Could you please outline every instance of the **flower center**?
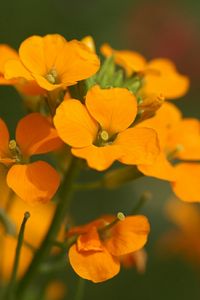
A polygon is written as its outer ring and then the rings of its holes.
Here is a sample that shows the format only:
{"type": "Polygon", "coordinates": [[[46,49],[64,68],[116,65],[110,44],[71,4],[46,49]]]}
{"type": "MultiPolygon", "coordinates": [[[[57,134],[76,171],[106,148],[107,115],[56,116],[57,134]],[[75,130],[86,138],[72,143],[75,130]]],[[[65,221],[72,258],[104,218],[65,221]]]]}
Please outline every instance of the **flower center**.
{"type": "Polygon", "coordinates": [[[56,70],[56,68],[55,70],[54,68],[50,70],[45,76],[46,79],[49,83],[54,84],[58,84],[59,82],[58,74],[56,70]]]}
{"type": "Polygon", "coordinates": [[[102,130],[99,135],[103,142],[107,142],[109,139],[109,135],[107,131],[106,130],[102,130]]]}

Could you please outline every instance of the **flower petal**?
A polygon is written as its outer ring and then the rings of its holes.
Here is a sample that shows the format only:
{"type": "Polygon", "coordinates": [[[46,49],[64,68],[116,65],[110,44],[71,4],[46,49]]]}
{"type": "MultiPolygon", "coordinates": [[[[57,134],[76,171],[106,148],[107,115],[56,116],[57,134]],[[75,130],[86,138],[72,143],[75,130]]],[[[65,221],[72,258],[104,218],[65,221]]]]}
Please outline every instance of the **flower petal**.
{"type": "Polygon", "coordinates": [[[172,183],[172,188],[177,197],[178,197],[182,200],[188,202],[200,202],[200,164],[196,163],[181,163],[176,166],[176,181],[172,183]]]}
{"type": "Polygon", "coordinates": [[[64,83],[72,82],[76,83],[76,82],[87,78],[91,76],[97,72],[100,66],[100,62],[96,54],[92,51],[83,43],[76,40],[69,41],[71,42],[66,42],[65,46],[58,56],[55,64],[55,68],[59,74],[61,82],[64,83]]]}
{"type": "Polygon", "coordinates": [[[17,126],[16,133],[16,139],[22,153],[26,156],[30,156],[34,154],[40,154],[49,152],[57,149],[63,144],[59,137],[56,130],[51,123],[47,118],[38,113],[31,113],[26,116],[20,120],[17,126]]]}
{"type": "Polygon", "coordinates": [[[110,145],[102,147],[97,147],[93,145],[83,148],[72,148],[72,154],[76,156],[87,160],[87,162],[90,167],[95,169],[99,171],[102,171],[110,167],[114,161],[120,158],[123,154],[121,147],[117,145],[110,145]]]}
{"type": "Polygon", "coordinates": [[[148,65],[147,69],[150,72],[146,72],[145,79],[144,92],[145,94],[154,93],[159,93],[163,94],[166,98],[170,99],[177,98],[182,96],[188,91],[189,85],[189,78],[178,73],[175,67],[175,66],[170,60],[166,59],[155,59],[151,61],[150,61],[148,65]]]}
{"type": "Polygon", "coordinates": [[[3,157],[1,158],[5,157],[8,151],[8,146],[10,137],[9,134],[8,129],[5,123],[1,118],[0,120],[0,158],[3,157]]]}
{"type": "Polygon", "coordinates": [[[79,252],[82,251],[103,251],[103,249],[99,236],[97,229],[94,225],[93,227],[90,228],[87,233],[85,233],[79,236],[77,240],[77,248],[79,252]]]}
{"type": "Polygon", "coordinates": [[[135,96],[126,89],[124,88],[119,88],[101,89],[99,86],[95,86],[89,90],[86,96],[86,105],[90,113],[93,117],[100,125],[100,126],[111,134],[114,134],[122,131],[129,127],[133,122],[136,116],[137,112],[137,102],[135,96]]]}
{"type": "Polygon", "coordinates": [[[177,157],[181,159],[190,160],[200,160],[200,124],[199,120],[195,119],[191,119],[187,118],[188,119],[184,119],[180,122],[169,132],[168,144],[169,150],[173,151],[178,148],[179,149],[180,147],[180,151],[177,151],[176,156],[177,157]]]}
{"type": "Polygon", "coordinates": [[[13,189],[16,194],[27,203],[32,204],[39,202],[43,202],[45,203],[49,201],[54,195],[60,183],[60,177],[56,171],[47,163],[42,161],[38,161],[33,163],[25,165],[13,165],[8,172],[7,177],[7,183],[10,188],[13,189]]]}
{"type": "Polygon", "coordinates": [[[99,252],[93,251],[79,252],[76,245],[74,245],[70,248],[69,253],[69,260],[72,267],[77,274],[81,277],[85,279],[90,280],[96,283],[105,281],[117,275],[120,269],[120,265],[119,261],[115,258],[105,249],[103,251],[99,252]]]}
{"type": "Polygon", "coordinates": [[[18,54],[17,53],[14,49],[9,46],[5,44],[0,44],[0,73],[4,74],[4,70],[5,64],[8,60],[12,59],[16,59],[18,58],[18,54]]]}
{"type": "Polygon", "coordinates": [[[60,106],[57,108],[55,117],[54,118],[54,123],[59,135],[64,142],[74,147],[85,147],[91,145],[95,139],[98,131],[98,127],[95,121],[92,119],[84,105],[80,103],[80,101],[73,99],[69,99],[71,100],[66,100],[62,102],[60,106]]]}
{"type": "Polygon", "coordinates": [[[39,75],[44,75],[48,72],[45,62],[45,57],[46,53],[44,53],[44,42],[43,37],[39,36],[31,36],[22,42],[19,49],[19,55],[22,62],[27,69],[32,73],[41,74],[39,75]]]}
{"type": "Polygon", "coordinates": [[[119,256],[127,254],[140,249],[144,246],[147,240],[148,234],[150,230],[150,226],[148,221],[145,216],[128,216],[122,221],[120,221],[110,229],[110,233],[107,239],[104,240],[103,244],[111,254],[115,256],[119,256]]]}
{"type": "Polygon", "coordinates": [[[143,164],[152,164],[158,155],[160,151],[156,132],[153,129],[140,127],[133,127],[135,128],[130,128],[119,134],[116,139],[114,143],[116,145],[120,145],[123,151],[123,156],[119,159],[122,163],[134,165],[143,164]]]}
{"type": "Polygon", "coordinates": [[[155,177],[159,179],[170,181],[175,181],[176,177],[176,174],[175,169],[172,164],[168,161],[164,153],[162,151],[157,157],[154,163],[150,165],[139,165],[138,167],[139,171],[143,173],[144,175],[149,176],[155,177]]]}
{"type": "Polygon", "coordinates": [[[5,79],[10,80],[8,79],[19,78],[23,78],[29,81],[33,81],[34,79],[30,72],[27,70],[21,62],[20,60],[9,60],[5,65],[5,79]]]}
{"type": "Polygon", "coordinates": [[[134,72],[138,72],[143,71],[146,65],[146,61],[144,57],[138,53],[133,51],[123,50],[115,50],[111,48],[108,44],[103,44],[101,47],[101,52],[102,52],[104,56],[108,57],[112,55],[114,56],[115,62],[126,70],[127,76],[131,76],[134,72]]]}

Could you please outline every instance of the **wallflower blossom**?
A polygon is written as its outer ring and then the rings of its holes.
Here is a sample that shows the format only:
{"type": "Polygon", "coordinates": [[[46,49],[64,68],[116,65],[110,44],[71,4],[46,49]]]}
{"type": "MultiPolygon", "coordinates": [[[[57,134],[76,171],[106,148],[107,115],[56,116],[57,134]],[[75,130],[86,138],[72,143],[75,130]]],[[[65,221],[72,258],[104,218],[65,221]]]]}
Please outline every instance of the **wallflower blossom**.
{"type": "Polygon", "coordinates": [[[32,96],[36,95],[40,95],[44,93],[44,90],[40,87],[39,87],[35,81],[28,81],[22,78],[18,78],[8,79],[5,78],[5,66],[8,61],[13,60],[18,60],[19,58],[17,51],[9,46],[5,44],[0,44],[0,85],[11,85],[15,87],[19,92],[24,94],[27,95],[32,95],[32,96]]]}
{"type": "Polygon", "coordinates": [[[136,118],[137,112],[137,102],[133,94],[126,89],[121,88],[100,89],[100,86],[95,86],[88,91],[86,97],[85,106],[77,100],[73,99],[63,101],[57,109],[54,119],[54,123],[59,135],[64,142],[72,146],[72,152],[75,156],[86,159],[90,167],[101,171],[107,169],[116,159],[125,164],[151,164],[158,154],[159,150],[156,133],[151,129],[143,127],[130,127],[136,118]]]}
{"type": "Polygon", "coordinates": [[[173,62],[168,59],[164,58],[160,58],[151,60],[152,61],[147,62],[143,56],[136,52],[127,50],[115,50],[111,48],[108,44],[103,44],[101,48],[101,52],[107,57],[113,55],[116,63],[121,66],[125,70],[128,77],[129,77],[137,73],[142,76],[143,80],[143,84],[142,88],[140,92],[143,95],[147,95],[153,93],[160,94],[164,95],[165,98],[170,99],[178,98],[184,95],[187,91],[189,87],[189,81],[188,77],[183,75],[179,74],[173,62]]]}
{"type": "Polygon", "coordinates": [[[16,130],[16,140],[10,140],[9,133],[6,125],[2,119],[0,119],[0,163],[1,163],[8,167],[7,180],[8,186],[20,197],[25,201],[29,203],[42,202],[47,202],[52,198],[58,187],[60,182],[60,176],[49,164],[43,161],[30,162],[29,160],[32,155],[46,153],[54,150],[63,145],[57,134],[50,121],[38,113],[32,113],[21,119],[18,124],[16,130]]]}
{"type": "Polygon", "coordinates": [[[21,257],[18,268],[17,277],[21,277],[24,273],[28,266],[33,256],[33,250],[29,247],[30,245],[36,249],[40,246],[41,243],[47,232],[55,211],[55,205],[51,202],[47,203],[45,206],[41,203],[36,206],[30,206],[15,195],[10,196],[8,187],[6,183],[5,172],[5,167],[2,165],[0,165],[0,187],[4,197],[4,201],[0,203],[0,208],[4,210],[12,225],[14,231],[12,236],[11,233],[7,233],[3,225],[0,223],[0,239],[1,243],[0,252],[1,259],[0,264],[0,271],[1,277],[5,280],[9,280],[13,266],[15,255],[15,251],[17,243],[17,235],[20,229],[21,224],[25,211],[29,211],[31,215],[25,230],[24,239],[25,242],[22,247],[21,252],[21,257]]]}
{"type": "Polygon", "coordinates": [[[32,36],[23,41],[19,49],[19,59],[11,60],[6,63],[5,68],[5,75],[6,79],[23,78],[28,81],[36,81],[39,86],[47,91],[51,91],[60,88],[64,89],[68,86],[76,84],[79,81],[87,78],[96,73],[99,67],[99,59],[85,44],[76,40],[73,40],[69,42],[65,40],[65,38],[58,34],[50,34],[43,37],[39,36],[32,36]]]}
{"type": "Polygon", "coordinates": [[[180,111],[173,105],[169,103],[164,103],[162,107],[157,111],[156,115],[152,118],[143,122],[141,126],[146,126],[152,128],[157,131],[159,140],[160,141],[161,151],[153,165],[141,165],[138,167],[141,172],[148,176],[152,176],[161,179],[167,180],[171,182],[172,189],[179,198],[185,201],[192,202],[200,202],[200,187],[199,183],[200,173],[200,165],[198,162],[200,159],[200,120],[187,118],[186,119],[182,118],[180,111]],[[178,160],[179,162],[174,164],[173,160],[178,160]],[[184,159],[184,163],[180,161],[184,159]]]}
{"type": "Polygon", "coordinates": [[[109,279],[115,276],[120,270],[120,257],[138,250],[142,248],[146,242],[149,231],[149,223],[145,216],[131,216],[125,217],[119,212],[117,220],[114,216],[106,216],[96,220],[86,225],[72,228],[68,234],[70,236],[77,235],[77,242],[70,247],[69,254],[69,260],[72,267],[79,276],[94,282],[101,282],[109,279]]]}
{"type": "Polygon", "coordinates": [[[169,219],[172,223],[176,225],[176,228],[170,230],[164,234],[160,241],[160,245],[165,253],[168,255],[176,255],[180,256],[193,265],[194,267],[199,269],[200,265],[200,214],[199,207],[191,204],[182,203],[177,201],[171,201],[167,204],[166,211],[167,215],[169,219]]]}

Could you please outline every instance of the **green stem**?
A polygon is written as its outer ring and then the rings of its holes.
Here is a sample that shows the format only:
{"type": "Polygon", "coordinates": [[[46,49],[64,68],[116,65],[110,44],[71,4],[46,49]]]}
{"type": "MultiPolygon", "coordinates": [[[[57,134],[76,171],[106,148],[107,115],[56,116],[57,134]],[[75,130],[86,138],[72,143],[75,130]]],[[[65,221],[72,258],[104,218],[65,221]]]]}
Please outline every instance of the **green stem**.
{"type": "Polygon", "coordinates": [[[14,299],[14,293],[16,280],[20,257],[21,250],[23,243],[25,227],[27,221],[30,216],[30,214],[29,212],[25,212],[23,220],[20,228],[16,250],[14,263],[10,281],[7,287],[6,293],[5,295],[5,299],[8,300],[14,299]]]}
{"type": "Polygon", "coordinates": [[[86,280],[80,277],[78,283],[76,290],[76,294],[75,295],[74,300],[82,300],[83,298],[85,286],[86,281],[84,281],[86,280]]]}
{"type": "Polygon", "coordinates": [[[64,218],[69,207],[69,201],[71,196],[72,188],[72,184],[74,179],[77,175],[79,167],[79,161],[72,157],[72,161],[67,173],[63,181],[62,186],[59,193],[59,201],[51,224],[48,232],[40,247],[36,252],[34,257],[27,271],[19,283],[17,291],[17,299],[23,299],[24,295],[29,287],[30,284],[37,275],[38,270],[43,261],[45,260],[49,253],[52,245],[52,241],[54,241],[59,231],[64,218]]]}

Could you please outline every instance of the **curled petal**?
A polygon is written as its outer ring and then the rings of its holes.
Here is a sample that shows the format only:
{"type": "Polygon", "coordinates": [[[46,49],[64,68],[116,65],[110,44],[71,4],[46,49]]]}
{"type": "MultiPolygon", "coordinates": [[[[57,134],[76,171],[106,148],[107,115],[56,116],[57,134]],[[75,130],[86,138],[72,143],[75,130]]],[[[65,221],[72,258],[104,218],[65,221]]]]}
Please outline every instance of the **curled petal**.
{"type": "Polygon", "coordinates": [[[99,86],[95,86],[89,90],[86,96],[86,105],[90,113],[93,117],[100,125],[100,126],[111,134],[114,134],[122,131],[128,128],[133,122],[136,116],[137,112],[137,102],[135,96],[126,89],[122,88],[118,88],[102,89],[99,86]]]}
{"type": "Polygon", "coordinates": [[[38,113],[29,114],[19,121],[16,131],[16,138],[17,142],[20,147],[20,149],[25,156],[30,156],[34,154],[40,154],[49,152],[57,149],[63,144],[59,137],[56,130],[51,123],[49,119],[45,117],[38,113]]]}
{"type": "Polygon", "coordinates": [[[16,194],[27,203],[32,204],[39,202],[47,203],[54,195],[57,190],[60,183],[60,177],[56,171],[47,163],[42,161],[38,161],[33,163],[25,165],[13,165],[8,172],[7,177],[7,183],[10,188],[13,189],[16,194]]]}
{"type": "Polygon", "coordinates": [[[96,283],[105,281],[117,275],[120,269],[120,265],[119,261],[115,258],[105,249],[101,252],[97,251],[85,251],[87,252],[81,251],[79,252],[77,248],[76,244],[70,248],[69,253],[69,260],[72,267],[77,274],[81,277],[85,279],[90,280],[96,283]]]}

